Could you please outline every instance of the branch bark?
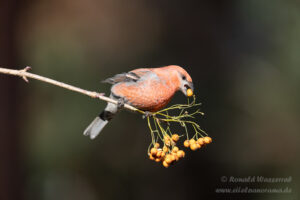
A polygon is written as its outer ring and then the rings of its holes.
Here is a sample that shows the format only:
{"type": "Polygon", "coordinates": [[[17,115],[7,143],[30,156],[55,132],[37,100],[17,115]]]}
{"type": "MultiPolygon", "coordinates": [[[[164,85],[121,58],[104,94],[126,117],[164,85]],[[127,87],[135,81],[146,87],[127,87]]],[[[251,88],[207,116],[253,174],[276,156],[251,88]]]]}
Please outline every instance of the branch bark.
{"type": "MultiPolygon", "coordinates": [[[[104,95],[103,93],[99,93],[94,91],[90,91],[61,82],[52,79],[28,72],[28,71],[32,68],[28,66],[23,69],[19,70],[17,70],[9,69],[0,67],[0,73],[5,74],[22,77],[21,78],[28,83],[28,78],[34,79],[51,84],[60,87],[73,91],[86,95],[93,98],[97,98],[101,100],[115,104],[118,104],[118,101],[115,100],[105,96],[104,95]]],[[[144,112],[128,104],[124,104],[124,108],[125,108],[132,111],[137,112],[144,114],[144,112]]]]}

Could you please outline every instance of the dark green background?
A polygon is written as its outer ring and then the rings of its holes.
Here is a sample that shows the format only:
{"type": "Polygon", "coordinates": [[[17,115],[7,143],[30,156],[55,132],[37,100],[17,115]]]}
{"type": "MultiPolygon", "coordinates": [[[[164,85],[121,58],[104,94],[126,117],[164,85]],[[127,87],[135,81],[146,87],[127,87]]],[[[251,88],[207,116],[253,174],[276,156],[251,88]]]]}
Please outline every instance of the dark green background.
{"type": "MultiPolygon", "coordinates": [[[[109,93],[109,86],[100,81],[117,73],[128,71],[138,67],[154,67],[172,64],[182,65],[193,77],[197,99],[203,103],[202,110],[207,115],[199,120],[202,127],[215,141],[206,148],[195,152],[188,152],[184,160],[167,169],[149,160],[146,155],[150,137],[146,122],[137,114],[122,112],[106,127],[100,137],[93,141],[81,134],[90,122],[104,107],[106,103],[72,92],[32,80],[27,84],[19,78],[0,75],[0,199],[78,200],[113,199],[236,199],[299,199],[299,142],[300,36],[300,3],[296,1],[265,0],[243,1],[160,1],[132,0],[128,1],[114,0],[13,0],[0,2],[0,65],[9,68],[22,68],[27,65],[33,66],[32,72],[72,84],[86,89],[109,93]],[[292,183],[255,183],[247,186],[257,188],[292,188],[291,194],[215,194],[215,188],[244,186],[248,184],[230,184],[219,181],[222,176],[246,177],[251,176],[278,177],[292,177],[292,183]]],[[[185,97],[178,93],[172,103],[185,102],[185,97]]]]}

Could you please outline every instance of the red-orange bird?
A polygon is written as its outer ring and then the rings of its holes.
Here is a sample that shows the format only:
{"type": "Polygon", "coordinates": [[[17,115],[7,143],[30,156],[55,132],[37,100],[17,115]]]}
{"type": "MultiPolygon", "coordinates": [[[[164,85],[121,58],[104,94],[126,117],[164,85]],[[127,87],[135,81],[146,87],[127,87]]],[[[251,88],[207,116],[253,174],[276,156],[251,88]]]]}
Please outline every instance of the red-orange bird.
{"type": "Polygon", "coordinates": [[[141,68],[133,70],[127,73],[118,74],[111,78],[109,78],[103,81],[104,82],[112,84],[110,97],[119,101],[119,105],[108,103],[106,107],[84,131],[84,135],[89,135],[91,139],[94,139],[101,131],[104,127],[122,107],[122,104],[127,103],[141,110],[153,112],[161,109],[168,104],[171,99],[178,90],[182,91],[187,96],[191,96],[187,92],[188,88],[193,92],[193,84],[190,76],[182,67],[174,65],[157,68],[141,68]]]}

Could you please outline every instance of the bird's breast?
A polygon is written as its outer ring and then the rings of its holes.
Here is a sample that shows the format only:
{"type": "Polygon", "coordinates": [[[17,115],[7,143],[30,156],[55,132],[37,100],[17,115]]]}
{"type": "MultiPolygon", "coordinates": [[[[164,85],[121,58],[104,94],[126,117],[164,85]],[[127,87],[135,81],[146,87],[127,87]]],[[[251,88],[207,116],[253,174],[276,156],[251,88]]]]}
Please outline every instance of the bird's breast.
{"type": "Polygon", "coordinates": [[[146,79],[136,82],[125,82],[119,83],[113,86],[111,90],[114,94],[123,98],[130,104],[135,107],[142,110],[155,112],[159,110],[166,106],[174,95],[177,89],[171,85],[166,81],[161,80],[157,77],[155,78],[146,79]]]}

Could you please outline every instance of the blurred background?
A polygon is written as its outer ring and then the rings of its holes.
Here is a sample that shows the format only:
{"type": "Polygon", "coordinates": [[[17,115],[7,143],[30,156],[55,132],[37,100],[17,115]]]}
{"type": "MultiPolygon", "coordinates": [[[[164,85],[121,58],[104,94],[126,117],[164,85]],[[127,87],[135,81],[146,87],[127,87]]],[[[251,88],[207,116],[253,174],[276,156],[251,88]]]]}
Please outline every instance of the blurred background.
{"type": "MultiPolygon", "coordinates": [[[[188,151],[185,159],[167,169],[147,158],[147,151],[151,137],[145,121],[139,115],[123,111],[106,127],[100,137],[93,141],[82,135],[84,129],[104,107],[105,103],[76,93],[33,80],[27,85],[21,78],[0,75],[0,200],[7,200],[55,200],[135,199],[253,199],[299,199],[300,177],[299,168],[300,92],[300,2],[291,0],[214,1],[157,1],[135,0],[126,1],[116,0],[2,0],[0,4],[0,67],[21,69],[27,65],[32,66],[32,72],[90,90],[109,93],[110,86],[100,82],[107,77],[139,67],[156,67],[173,64],[183,66],[193,78],[197,100],[203,103],[201,110],[207,114],[199,119],[201,126],[214,139],[212,144],[195,152],[188,151]],[[245,177],[251,176],[276,177],[293,177],[290,183],[273,183],[229,184],[220,180],[222,176],[245,177]],[[216,192],[216,188],[226,188],[233,186],[246,186],[254,188],[291,188],[291,193],[221,194],[216,192]]],[[[171,103],[184,103],[187,99],[179,92],[171,103]]]]}

